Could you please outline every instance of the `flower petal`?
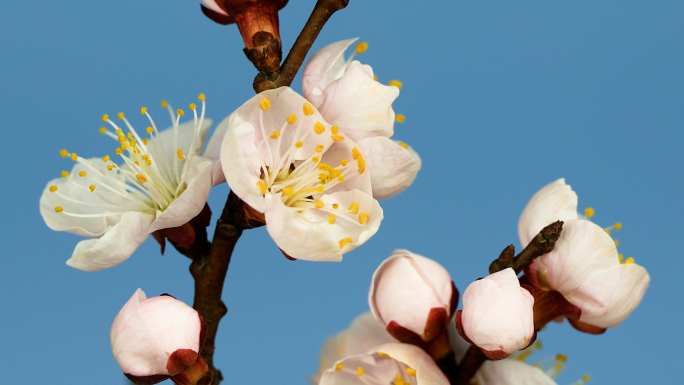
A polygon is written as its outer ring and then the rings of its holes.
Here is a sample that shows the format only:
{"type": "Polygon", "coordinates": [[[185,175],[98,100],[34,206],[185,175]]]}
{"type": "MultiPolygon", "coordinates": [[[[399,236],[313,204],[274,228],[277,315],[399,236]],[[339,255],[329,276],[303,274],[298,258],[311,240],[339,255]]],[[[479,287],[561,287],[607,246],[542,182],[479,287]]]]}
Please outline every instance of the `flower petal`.
{"type": "Polygon", "coordinates": [[[360,141],[359,145],[366,158],[371,178],[371,183],[373,190],[373,196],[377,199],[384,199],[392,197],[405,189],[413,183],[421,166],[421,160],[417,153],[409,146],[405,147],[401,146],[397,142],[382,136],[368,138],[360,141]]]}
{"type": "Polygon", "coordinates": [[[215,0],[202,0],[203,3],[210,9],[222,15],[229,16],[221,7],[219,7],[215,0]]]}
{"type": "Polygon", "coordinates": [[[486,385],[518,385],[522,384],[529,385],[557,385],[555,381],[551,378],[542,370],[538,367],[529,365],[521,361],[510,359],[494,361],[489,360],[485,361],[478,371],[475,378],[477,379],[479,384],[486,385]]]}
{"type": "Polygon", "coordinates": [[[527,246],[532,239],[546,226],[558,220],[566,221],[573,220],[578,218],[577,210],[578,198],[576,193],[565,183],[565,179],[561,178],[549,184],[534,194],[523,211],[519,220],[518,231],[520,240],[523,247],[527,246]]]}
{"type": "Polygon", "coordinates": [[[208,131],[212,123],[210,119],[205,118],[202,125],[198,131],[197,137],[193,144],[193,137],[195,130],[195,126],[194,119],[178,125],[177,130],[177,140],[175,136],[174,128],[170,127],[160,131],[158,136],[150,138],[147,147],[152,150],[152,154],[158,159],[162,159],[165,155],[170,162],[176,158],[178,149],[182,149],[184,154],[189,155],[192,146],[194,154],[202,154],[207,137],[208,131]]]}
{"type": "Polygon", "coordinates": [[[380,136],[390,137],[393,135],[395,114],[391,106],[394,101],[399,95],[399,88],[392,86],[386,86],[373,79],[371,66],[363,65],[357,61],[351,61],[345,75],[331,83],[323,90],[325,100],[319,108],[320,112],[330,124],[338,126],[340,130],[357,142],[369,137],[380,136]]]}
{"type": "Polygon", "coordinates": [[[383,353],[388,355],[392,358],[414,369],[416,373],[417,384],[424,385],[448,385],[449,381],[435,363],[433,359],[419,347],[411,345],[398,343],[389,343],[373,349],[379,353],[383,353]]]}
{"type": "Polygon", "coordinates": [[[81,241],[77,245],[70,259],[66,262],[69,266],[86,271],[96,271],[111,267],[120,263],[129,258],[139,245],[143,243],[149,233],[149,229],[155,217],[149,214],[132,211],[123,213],[120,221],[106,231],[101,238],[81,241]]]}
{"type": "Polygon", "coordinates": [[[210,159],[215,160],[212,170],[212,187],[226,182],[225,176],[221,165],[220,158],[221,145],[230,122],[230,116],[228,116],[217,126],[209,140],[205,149],[203,156],[210,159]]]}
{"type": "Polygon", "coordinates": [[[333,81],[343,76],[347,68],[347,64],[343,56],[343,54],[348,47],[359,38],[354,38],[337,42],[329,45],[321,49],[312,55],[303,70],[302,75],[302,89],[304,97],[312,102],[315,107],[319,107],[323,101],[323,90],[333,81]]]}
{"type": "Polygon", "coordinates": [[[181,349],[189,349],[197,353],[200,347],[200,342],[201,322],[197,311],[186,304],[170,296],[164,295],[147,299],[140,308],[140,314],[146,324],[150,326],[149,333],[157,342],[159,347],[169,355],[175,351],[181,349]]]}

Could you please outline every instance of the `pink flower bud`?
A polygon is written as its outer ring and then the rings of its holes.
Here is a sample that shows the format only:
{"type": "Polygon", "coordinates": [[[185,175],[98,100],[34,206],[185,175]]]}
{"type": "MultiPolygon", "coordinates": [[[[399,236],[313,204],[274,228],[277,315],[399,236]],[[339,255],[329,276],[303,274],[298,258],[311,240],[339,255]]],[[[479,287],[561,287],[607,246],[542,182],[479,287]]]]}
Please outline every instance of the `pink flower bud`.
{"type": "Polygon", "coordinates": [[[147,299],[143,291],[138,289],[117,315],[112,326],[110,336],[113,354],[126,376],[136,384],[153,384],[183,373],[198,362],[199,353],[204,339],[204,323],[197,311],[169,295],[163,295],[147,299]]]}
{"type": "Polygon", "coordinates": [[[385,325],[387,331],[399,341],[416,344],[422,341],[430,341],[444,331],[456,307],[458,300],[458,292],[452,282],[449,273],[440,265],[434,261],[406,250],[397,250],[380,265],[374,274],[369,294],[369,302],[373,315],[385,325]]]}
{"type": "Polygon", "coordinates": [[[504,359],[514,352],[530,345],[536,338],[533,320],[533,310],[534,298],[527,289],[520,286],[517,276],[510,267],[469,284],[463,296],[463,309],[456,313],[456,326],[463,338],[480,347],[487,356],[492,359],[504,359]]]}

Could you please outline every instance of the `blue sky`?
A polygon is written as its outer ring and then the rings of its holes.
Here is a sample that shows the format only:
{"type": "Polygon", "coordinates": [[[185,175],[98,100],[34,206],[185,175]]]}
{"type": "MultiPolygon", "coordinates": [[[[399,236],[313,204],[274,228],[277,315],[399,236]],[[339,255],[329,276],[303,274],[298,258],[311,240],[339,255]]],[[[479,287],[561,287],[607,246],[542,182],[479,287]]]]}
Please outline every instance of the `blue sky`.
{"type": "MultiPolygon", "coordinates": [[[[313,48],[357,36],[371,47],[358,60],[372,65],[380,81],[401,80],[404,86],[393,108],[407,119],[395,127],[395,137],[412,145],[422,155],[423,167],[413,186],[397,197],[381,202],[386,216],[378,234],[338,264],[285,260],[263,229],[246,232],[235,250],[223,297],[229,309],[217,336],[216,363],[230,383],[259,384],[274,380],[301,385],[316,368],[323,339],[345,328],[356,315],[368,310],[367,293],[373,271],[394,249],[405,248],[436,260],[448,269],[461,293],[473,279],[486,275],[488,263],[508,244],[518,245],[517,218],[534,191],[563,176],[579,195],[580,208],[594,207],[599,225],[624,224],[616,234],[620,252],[648,268],[652,281],[642,303],[623,324],[599,337],[578,333],[566,323],[549,325],[539,336],[546,347],[540,356],[565,353],[570,358],[558,384],[569,384],[588,373],[592,383],[636,384],[673,382],[683,339],[679,324],[684,308],[679,294],[684,183],[684,4],[680,1],[404,1],[384,2],[351,0],[348,8],[333,16],[313,48]]],[[[195,101],[199,92],[207,94],[208,116],[217,123],[254,94],[250,86],[256,71],[244,57],[237,27],[215,25],[202,15],[197,1],[94,2],[82,0],[38,1],[5,3],[0,14],[0,110],[9,144],[0,153],[4,181],[3,196],[0,340],[3,383],[122,384],[124,380],[109,347],[109,328],[117,312],[139,286],[150,295],[168,292],[191,304],[193,292],[188,259],[171,250],[161,257],[155,242],[149,239],[126,263],[104,271],[89,274],[64,265],[80,237],[47,229],[38,211],[38,199],[46,183],[72,164],[57,154],[64,147],[86,156],[104,156],[112,143],[98,133],[102,113],[134,115],[144,105],[161,122],[167,115],[158,104],[163,98],[179,108],[195,101]]],[[[281,13],[281,32],[285,48],[290,48],[315,1],[292,1],[281,13]]],[[[212,190],[209,203],[214,213],[220,212],[228,190],[225,185],[212,190]]],[[[299,76],[292,86],[301,91],[299,76]]]]}

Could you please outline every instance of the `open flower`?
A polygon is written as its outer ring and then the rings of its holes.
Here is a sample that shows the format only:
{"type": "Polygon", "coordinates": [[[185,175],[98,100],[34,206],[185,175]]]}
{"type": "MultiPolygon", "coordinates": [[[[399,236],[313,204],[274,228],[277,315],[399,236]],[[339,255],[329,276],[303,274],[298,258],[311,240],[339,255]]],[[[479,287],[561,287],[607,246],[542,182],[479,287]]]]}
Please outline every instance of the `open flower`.
{"type": "MultiPolygon", "coordinates": [[[[534,292],[539,299],[535,311],[537,328],[559,315],[564,315],[575,328],[589,333],[601,333],[607,328],[616,326],[626,318],[640,302],[650,281],[650,277],[645,268],[635,264],[632,258],[623,261],[617,250],[616,243],[609,234],[610,229],[604,229],[586,219],[593,214],[593,209],[588,209],[586,217],[577,213],[577,196],[562,178],[543,188],[533,196],[520,218],[519,232],[523,246],[540,227],[559,219],[565,221],[563,230],[552,251],[536,260],[526,272],[527,279],[540,290],[534,292]]],[[[615,230],[621,226],[614,225],[615,230]]]]}
{"type": "Polygon", "coordinates": [[[343,254],[363,243],[376,232],[383,217],[382,210],[372,194],[370,176],[366,166],[365,156],[353,140],[337,127],[330,125],[308,101],[286,86],[257,94],[229,116],[220,150],[222,170],[232,191],[253,209],[264,214],[267,230],[280,249],[290,258],[324,261],[340,261],[343,254]]]}
{"type": "Polygon", "coordinates": [[[401,385],[445,385],[450,384],[448,380],[429,355],[416,346],[398,343],[388,343],[371,349],[367,354],[353,355],[339,361],[333,366],[322,374],[319,384],[324,385],[384,385],[388,384],[401,385]]]}
{"type": "Polygon", "coordinates": [[[395,250],[392,255],[381,264],[374,273],[369,294],[369,305],[375,317],[386,326],[388,332],[401,342],[414,343],[428,342],[437,337],[446,328],[458,302],[458,292],[453,284],[449,274],[440,264],[430,259],[406,250],[395,250]]]}
{"type": "Polygon", "coordinates": [[[197,311],[169,295],[147,298],[142,290],[138,289],[116,316],[111,329],[110,336],[113,354],[127,377],[136,384],[153,384],[170,378],[178,384],[194,384],[198,381],[187,381],[192,377],[211,379],[212,375],[199,353],[204,342],[204,322],[197,311]]]}
{"type": "Polygon", "coordinates": [[[557,385],[553,379],[539,367],[530,365],[518,360],[512,359],[506,359],[497,361],[486,361],[478,371],[474,379],[475,383],[479,385],[518,385],[522,384],[529,385],[557,385]]]}
{"type": "MultiPolygon", "coordinates": [[[[310,58],[303,71],[303,94],[320,112],[329,123],[336,126],[357,143],[367,156],[367,161],[371,176],[374,198],[379,199],[388,198],[406,189],[414,180],[421,166],[421,161],[417,153],[404,143],[391,140],[394,130],[395,114],[392,108],[392,104],[399,94],[400,84],[386,86],[376,81],[371,67],[354,60],[353,55],[346,61],[343,56],[344,52],[356,39],[349,39],[330,44],[317,52],[310,58]]],[[[368,46],[365,42],[356,46],[356,53],[363,53],[368,46]]]]}
{"type": "Polygon", "coordinates": [[[471,283],[465,291],[463,297],[463,310],[459,310],[456,315],[456,327],[463,338],[478,346],[491,359],[499,359],[506,358],[511,354],[530,345],[536,338],[533,321],[533,309],[534,299],[531,293],[525,288],[521,287],[513,269],[508,268],[471,283]]]}
{"type": "Polygon", "coordinates": [[[173,119],[173,127],[160,132],[145,107],[140,112],[149,118],[150,126],[145,130],[147,135],[134,129],[122,112],[117,115],[125,125],[122,129],[105,114],[101,119],[114,129],[101,128],[100,132],[114,139],[118,146],[114,151],[123,163],[117,164],[111,156],[87,159],[61,149],[61,155],[76,162],[70,172],[62,170],[62,177],[49,181],[40,199],[40,211],[47,225],[52,229],[94,238],[79,242],[67,264],[84,271],[96,271],[116,265],[126,260],[149,235],[160,230],[185,227],[178,231],[180,243],[194,243],[194,231],[186,224],[203,211],[212,183],[212,169],[214,161],[200,155],[210,121],[204,118],[204,95],[200,95],[203,109],[199,118],[194,104],[189,105],[194,114],[194,121],[178,124],[183,111],[174,112],[166,101],[161,104],[167,107],[173,119]]]}

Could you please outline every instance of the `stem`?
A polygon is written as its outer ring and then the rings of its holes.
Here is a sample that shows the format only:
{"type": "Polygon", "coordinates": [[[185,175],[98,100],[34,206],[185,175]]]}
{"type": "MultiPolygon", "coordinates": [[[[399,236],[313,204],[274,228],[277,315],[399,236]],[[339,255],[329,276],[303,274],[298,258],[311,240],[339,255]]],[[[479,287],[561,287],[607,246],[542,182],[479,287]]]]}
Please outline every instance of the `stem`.
{"type": "Polygon", "coordinates": [[[520,273],[523,269],[538,257],[543,255],[552,251],[558,238],[560,237],[563,225],[563,221],[557,221],[543,228],[527,246],[525,249],[516,256],[512,266],[516,274],[520,273]]]}
{"type": "Polygon", "coordinates": [[[349,0],[318,0],[310,16],[283,63],[278,74],[273,78],[261,73],[255,78],[253,85],[254,89],[257,93],[267,90],[290,85],[302,64],[307,54],[324,25],[335,12],[344,8],[348,5],[349,0]]]}
{"type": "Polygon", "coordinates": [[[453,385],[469,385],[471,380],[475,375],[482,364],[488,359],[479,347],[471,345],[461,361],[455,376],[449,378],[450,384],[453,385]]]}

